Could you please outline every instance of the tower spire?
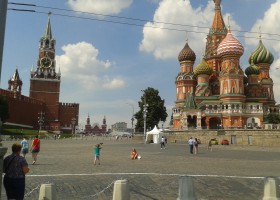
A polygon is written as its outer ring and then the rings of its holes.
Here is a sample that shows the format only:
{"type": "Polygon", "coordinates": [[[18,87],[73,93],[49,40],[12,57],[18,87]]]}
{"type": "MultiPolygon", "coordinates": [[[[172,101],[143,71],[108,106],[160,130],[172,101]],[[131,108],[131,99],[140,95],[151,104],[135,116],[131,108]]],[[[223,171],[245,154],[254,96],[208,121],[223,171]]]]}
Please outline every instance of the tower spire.
{"type": "Polygon", "coordinates": [[[213,34],[217,33],[222,34],[220,33],[225,34],[223,33],[227,30],[226,29],[222,15],[221,10],[221,0],[213,0],[215,4],[215,14],[211,29],[211,33],[213,34]]]}
{"type": "Polygon", "coordinates": [[[48,21],[46,29],[45,28],[44,38],[52,39],[52,34],[51,27],[50,18],[51,12],[49,12],[48,15],[48,21]]]}

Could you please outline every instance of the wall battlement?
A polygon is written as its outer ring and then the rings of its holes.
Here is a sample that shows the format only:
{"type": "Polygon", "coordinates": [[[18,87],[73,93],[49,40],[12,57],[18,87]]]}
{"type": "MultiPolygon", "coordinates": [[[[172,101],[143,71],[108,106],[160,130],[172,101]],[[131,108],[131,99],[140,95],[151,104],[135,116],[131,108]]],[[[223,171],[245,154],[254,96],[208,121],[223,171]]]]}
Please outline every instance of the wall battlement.
{"type": "Polygon", "coordinates": [[[0,89],[0,95],[1,95],[7,98],[12,99],[17,99],[15,100],[31,104],[38,105],[44,105],[45,103],[39,100],[29,97],[22,95],[18,95],[17,98],[14,98],[14,93],[11,91],[0,89]]]}

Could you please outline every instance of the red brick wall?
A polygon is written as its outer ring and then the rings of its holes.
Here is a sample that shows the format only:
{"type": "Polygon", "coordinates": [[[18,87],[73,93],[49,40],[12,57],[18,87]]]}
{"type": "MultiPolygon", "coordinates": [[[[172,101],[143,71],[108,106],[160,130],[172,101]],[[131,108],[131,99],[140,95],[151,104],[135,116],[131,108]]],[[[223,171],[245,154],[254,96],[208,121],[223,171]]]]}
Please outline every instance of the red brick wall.
{"type": "Polygon", "coordinates": [[[12,92],[6,90],[0,89],[0,94],[5,97],[6,97],[9,107],[9,113],[10,117],[6,121],[6,122],[25,125],[32,126],[36,128],[38,128],[38,113],[42,111],[43,113],[44,111],[45,104],[41,101],[31,98],[22,95],[15,99],[12,92]]]}
{"type": "Polygon", "coordinates": [[[76,118],[76,125],[78,125],[79,117],[79,104],[75,103],[60,103],[59,105],[59,109],[61,126],[63,127],[68,126],[66,127],[70,127],[72,126],[71,122],[72,118],[76,118]]]}

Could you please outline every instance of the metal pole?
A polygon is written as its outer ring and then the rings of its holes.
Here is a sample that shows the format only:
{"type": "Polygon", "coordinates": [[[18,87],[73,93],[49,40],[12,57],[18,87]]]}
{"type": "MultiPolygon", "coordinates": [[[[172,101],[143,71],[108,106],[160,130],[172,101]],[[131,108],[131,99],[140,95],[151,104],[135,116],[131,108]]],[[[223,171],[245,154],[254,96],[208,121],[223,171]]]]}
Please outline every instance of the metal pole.
{"type": "Polygon", "coordinates": [[[1,75],[2,69],[3,53],[4,46],[5,30],[6,24],[7,8],[8,0],[1,0],[0,3],[0,86],[1,84],[1,75]]]}
{"type": "Polygon", "coordinates": [[[144,94],[144,100],[143,111],[144,125],[144,142],[145,144],[146,136],[146,124],[147,110],[148,104],[146,102],[146,96],[145,91],[141,90],[144,94]]]}
{"type": "Polygon", "coordinates": [[[126,103],[132,107],[132,116],[131,120],[132,130],[132,135],[134,132],[133,122],[134,120],[134,106],[132,104],[128,103],[126,103]]]}

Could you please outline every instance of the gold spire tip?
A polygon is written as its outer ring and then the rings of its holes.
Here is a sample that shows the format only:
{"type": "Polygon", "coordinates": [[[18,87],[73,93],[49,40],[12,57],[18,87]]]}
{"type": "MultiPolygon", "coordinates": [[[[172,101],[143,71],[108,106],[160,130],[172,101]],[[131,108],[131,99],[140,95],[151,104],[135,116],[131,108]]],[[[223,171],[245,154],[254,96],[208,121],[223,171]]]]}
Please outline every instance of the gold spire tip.
{"type": "Polygon", "coordinates": [[[259,26],[259,39],[261,40],[262,37],[261,32],[261,26],[259,26]]]}

